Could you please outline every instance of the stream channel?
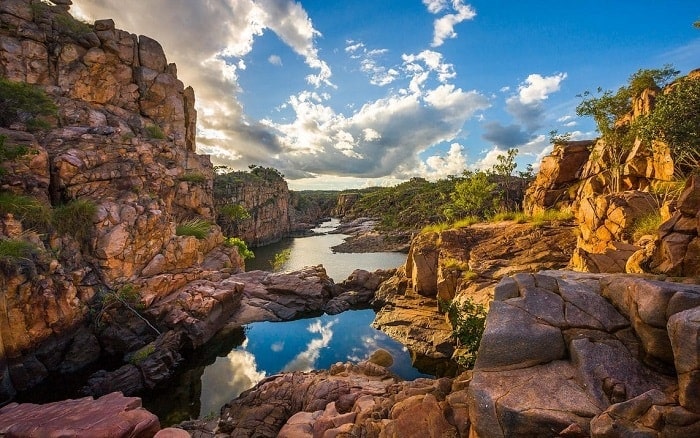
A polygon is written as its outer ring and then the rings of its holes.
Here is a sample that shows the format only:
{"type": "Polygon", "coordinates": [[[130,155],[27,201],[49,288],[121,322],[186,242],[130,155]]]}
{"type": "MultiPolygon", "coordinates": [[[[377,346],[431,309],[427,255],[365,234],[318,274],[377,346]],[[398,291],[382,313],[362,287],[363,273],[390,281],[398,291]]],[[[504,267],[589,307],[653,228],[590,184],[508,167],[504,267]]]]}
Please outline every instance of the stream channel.
{"type": "MultiPolygon", "coordinates": [[[[429,376],[412,367],[410,354],[403,345],[370,326],[375,316],[373,309],[347,311],[337,315],[327,315],[285,322],[260,322],[219,334],[207,344],[192,354],[180,368],[176,377],[167,385],[142,396],[144,407],[159,416],[163,426],[195,418],[203,418],[218,413],[221,406],[266,377],[285,371],[308,371],[316,369],[327,369],[336,362],[357,362],[368,358],[370,354],[382,347],[393,355],[394,363],[388,369],[406,380],[429,376]]],[[[391,252],[361,253],[334,253],[330,248],[343,242],[347,235],[339,234],[325,234],[338,227],[338,220],[331,220],[314,229],[317,235],[283,240],[278,243],[254,249],[256,257],[247,262],[246,270],[270,270],[269,262],[280,250],[291,249],[290,257],[282,270],[293,270],[312,265],[323,264],[328,274],[336,283],[344,280],[356,269],[374,270],[398,267],[405,262],[406,254],[391,252]]]]}

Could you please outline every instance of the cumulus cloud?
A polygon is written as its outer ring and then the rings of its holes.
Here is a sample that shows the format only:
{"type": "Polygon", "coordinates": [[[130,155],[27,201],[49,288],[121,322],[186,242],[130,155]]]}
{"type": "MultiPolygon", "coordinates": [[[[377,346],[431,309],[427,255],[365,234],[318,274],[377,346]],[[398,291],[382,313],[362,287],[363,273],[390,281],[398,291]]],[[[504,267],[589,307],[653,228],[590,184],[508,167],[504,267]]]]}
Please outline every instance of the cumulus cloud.
{"type": "Polygon", "coordinates": [[[420,164],[420,175],[425,178],[431,180],[443,179],[451,175],[460,175],[468,166],[467,156],[464,152],[464,147],[458,143],[452,143],[449,149],[445,155],[432,155],[426,158],[425,162],[420,164]]]}
{"type": "Polygon", "coordinates": [[[280,56],[276,55],[273,54],[268,57],[268,62],[273,65],[278,66],[282,66],[282,60],[280,56]]]}
{"type": "Polygon", "coordinates": [[[498,147],[506,149],[513,148],[528,142],[531,138],[531,134],[524,130],[520,124],[503,125],[498,122],[490,122],[483,125],[484,131],[482,137],[486,140],[491,142],[498,147]]]}
{"type": "Polygon", "coordinates": [[[539,74],[530,74],[527,78],[518,88],[518,98],[521,103],[525,105],[540,102],[547,99],[548,95],[559,90],[562,81],[567,77],[567,73],[560,73],[553,75],[544,77],[539,74]]]}
{"type": "MultiPolygon", "coordinates": [[[[213,0],[201,3],[184,0],[124,0],[120,2],[105,0],[74,0],[73,9],[93,19],[113,17],[118,27],[137,33],[145,33],[161,42],[171,62],[177,62],[180,80],[196,89],[198,115],[198,152],[211,155],[213,162],[244,170],[250,163],[276,167],[289,179],[323,177],[343,181],[347,177],[374,178],[373,183],[411,177],[423,171],[443,172],[446,167],[437,158],[422,167],[418,154],[433,145],[443,142],[454,142],[468,119],[490,106],[489,100],[477,91],[463,89],[452,83],[456,76],[455,68],[438,52],[429,49],[416,54],[402,54],[393,65],[386,61],[392,55],[382,48],[369,49],[361,42],[349,41],[345,48],[346,53],[360,62],[360,68],[377,86],[396,85],[383,96],[342,113],[333,107],[329,93],[335,90],[330,67],[321,57],[314,41],[321,36],[300,3],[292,0],[213,0]],[[244,58],[254,49],[256,39],[267,31],[273,32],[295,52],[303,58],[311,73],[307,75],[308,89],[291,96],[279,108],[288,113],[287,119],[251,119],[237,98],[241,92],[239,78],[246,67],[244,58]],[[151,20],[155,10],[159,20],[151,20]]],[[[471,9],[460,1],[426,2],[426,7],[438,13],[466,17],[471,9]]],[[[274,65],[282,64],[278,54],[267,58],[274,65]]]]}
{"type": "Polygon", "coordinates": [[[434,21],[434,31],[433,40],[431,44],[434,48],[442,45],[446,39],[452,39],[457,37],[457,33],[454,29],[456,25],[464,21],[473,19],[476,15],[476,11],[471,6],[466,4],[461,0],[422,0],[430,13],[437,14],[447,11],[452,12],[442,16],[434,21]]]}
{"type": "Polygon", "coordinates": [[[388,53],[388,49],[377,49],[369,50],[364,43],[348,40],[344,51],[353,59],[359,60],[360,64],[360,70],[368,75],[371,84],[379,86],[385,86],[390,84],[398,78],[400,73],[397,69],[384,66],[380,64],[380,60],[384,55],[388,53]]]}
{"type": "Polygon", "coordinates": [[[327,347],[333,336],[332,326],[338,321],[333,320],[323,325],[320,320],[316,320],[314,323],[310,324],[307,330],[312,333],[318,333],[322,337],[313,339],[307,344],[307,349],[300,353],[287,364],[283,367],[282,371],[287,372],[298,371],[307,372],[316,368],[316,362],[320,356],[321,349],[327,347]]]}
{"type": "Polygon", "coordinates": [[[266,376],[265,371],[258,371],[254,355],[244,350],[233,350],[225,357],[220,357],[212,364],[206,367],[201,378],[202,386],[202,393],[210,395],[201,401],[200,415],[205,416],[212,412],[217,412],[221,406],[239,395],[244,391],[251,388],[266,376]]]}

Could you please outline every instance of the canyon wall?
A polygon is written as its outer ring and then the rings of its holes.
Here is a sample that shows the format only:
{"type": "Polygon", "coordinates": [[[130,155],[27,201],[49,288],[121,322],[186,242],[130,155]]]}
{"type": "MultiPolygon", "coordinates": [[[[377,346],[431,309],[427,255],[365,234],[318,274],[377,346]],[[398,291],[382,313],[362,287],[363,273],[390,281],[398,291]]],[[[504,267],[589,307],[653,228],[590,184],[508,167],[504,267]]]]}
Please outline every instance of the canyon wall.
{"type": "MultiPolygon", "coordinates": [[[[30,84],[46,93],[58,105],[57,115],[44,118],[48,129],[32,132],[21,120],[0,131],[6,145],[27,147],[27,154],[0,163],[4,170],[0,187],[2,196],[24,196],[47,220],[17,210],[15,201],[0,205],[0,239],[32,249],[24,258],[3,257],[0,282],[0,404],[15,392],[33,386],[50,372],[70,372],[96,360],[109,347],[104,326],[97,331],[97,319],[109,313],[106,299],[126,291],[136,291],[136,304],[148,308],[199,278],[209,278],[212,271],[239,272],[243,263],[235,249],[221,245],[225,237],[214,223],[213,168],[208,157],[196,154],[194,92],[178,79],[175,64],[169,64],[158,41],[117,29],[112,20],[100,20],[91,25],[77,21],[68,12],[71,0],[54,1],[54,5],[30,0],[0,1],[0,75],[7,80],[30,84]],[[204,234],[196,237],[180,227],[194,221],[204,225],[204,234]],[[87,212],[84,216],[58,216],[60,209],[81,207],[87,212]]],[[[138,348],[150,339],[137,340],[128,348],[138,348]]],[[[210,293],[201,289],[192,294],[206,297],[210,293]]],[[[216,312],[221,300],[209,308],[216,312]]]]}

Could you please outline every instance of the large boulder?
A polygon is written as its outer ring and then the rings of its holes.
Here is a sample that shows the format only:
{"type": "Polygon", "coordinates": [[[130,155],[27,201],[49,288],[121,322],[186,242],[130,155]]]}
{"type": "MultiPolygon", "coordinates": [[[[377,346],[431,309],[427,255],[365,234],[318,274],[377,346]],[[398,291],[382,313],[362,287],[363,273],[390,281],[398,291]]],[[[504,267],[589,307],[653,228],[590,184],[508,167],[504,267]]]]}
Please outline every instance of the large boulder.
{"type": "Polygon", "coordinates": [[[697,402],[693,388],[697,388],[697,311],[700,307],[700,287],[623,275],[586,274],[563,271],[545,271],[538,274],[519,274],[503,280],[498,287],[487,320],[469,390],[469,409],[473,432],[482,437],[535,436],[617,436],[614,431],[626,428],[638,421],[654,433],[672,430],[681,431],[681,436],[690,436],[700,425],[700,417],[693,412],[697,402]],[[653,406],[667,422],[645,422],[636,416],[653,406]],[[645,394],[661,394],[638,409],[630,407],[633,400],[647,400],[645,394]],[[679,399],[662,395],[671,394],[678,383],[679,399]],[[674,365],[678,370],[678,381],[671,377],[674,365]],[[681,426],[673,415],[683,418],[681,426]]]}

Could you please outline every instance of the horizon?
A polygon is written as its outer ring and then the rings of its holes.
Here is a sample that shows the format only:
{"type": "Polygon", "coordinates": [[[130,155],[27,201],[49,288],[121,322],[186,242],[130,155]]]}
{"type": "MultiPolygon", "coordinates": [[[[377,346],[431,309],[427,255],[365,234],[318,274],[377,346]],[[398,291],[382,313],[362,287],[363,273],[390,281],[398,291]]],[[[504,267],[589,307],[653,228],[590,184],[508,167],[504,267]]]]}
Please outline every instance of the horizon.
{"type": "Polygon", "coordinates": [[[279,169],[292,190],[338,190],[394,185],[416,176],[432,180],[490,166],[509,148],[519,148],[518,171],[539,163],[550,150],[547,132],[572,133],[572,139],[597,138],[593,121],[576,116],[577,94],[598,88],[618,90],[636,70],[671,65],[684,75],[700,66],[700,30],[692,26],[700,17],[700,3],[687,1],[654,2],[646,0],[630,5],[597,1],[563,6],[550,0],[538,2],[537,9],[516,1],[401,0],[337,2],[312,0],[217,0],[202,4],[185,0],[119,1],[73,0],[72,14],[91,19],[114,18],[117,28],[154,38],[162,44],[169,62],[177,63],[179,79],[195,89],[198,114],[197,152],[210,155],[213,163],[244,171],[252,164],[279,169]]]}

